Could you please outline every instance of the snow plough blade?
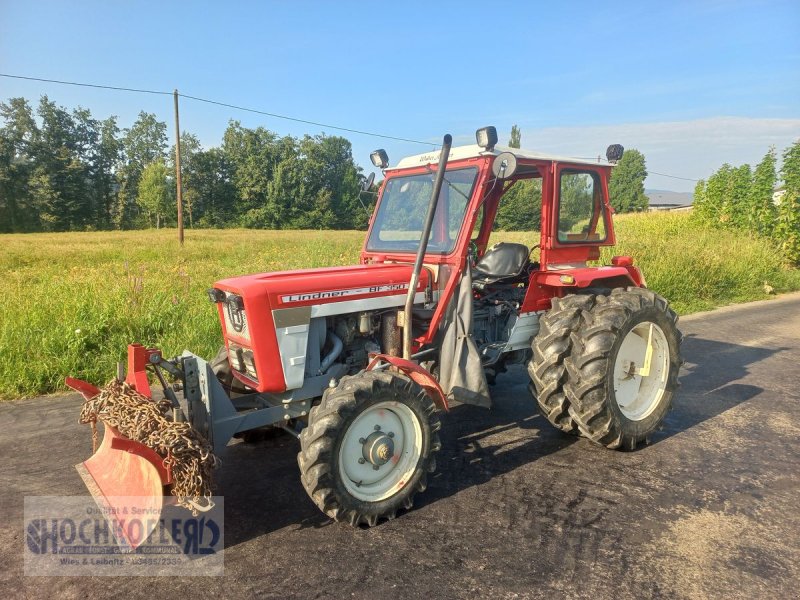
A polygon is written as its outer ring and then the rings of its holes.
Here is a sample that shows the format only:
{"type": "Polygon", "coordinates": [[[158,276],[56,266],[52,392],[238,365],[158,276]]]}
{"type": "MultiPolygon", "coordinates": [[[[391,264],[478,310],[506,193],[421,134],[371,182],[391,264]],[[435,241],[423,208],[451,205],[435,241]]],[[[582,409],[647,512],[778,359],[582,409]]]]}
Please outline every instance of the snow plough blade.
{"type": "MultiPolygon", "coordinates": [[[[77,470],[111,528],[122,551],[131,552],[144,543],[158,524],[165,496],[164,486],[171,484],[171,475],[164,465],[164,459],[147,446],[127,438],[113,427],[105,424],[102,442],[90,458],[76,466],[77,470]],[[139,515],[135,520],[130,520],[129,515],[139,515]]],[[[67,378],[66,384],[80,393],[88,400],[100,393],[98,388],[84,381],[67,378]]]]}

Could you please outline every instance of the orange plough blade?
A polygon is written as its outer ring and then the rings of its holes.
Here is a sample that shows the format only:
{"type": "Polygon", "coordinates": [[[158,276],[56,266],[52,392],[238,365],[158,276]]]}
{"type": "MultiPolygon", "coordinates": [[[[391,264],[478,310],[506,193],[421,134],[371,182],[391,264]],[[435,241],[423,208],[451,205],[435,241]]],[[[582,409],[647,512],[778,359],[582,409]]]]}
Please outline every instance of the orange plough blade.
{"type": "MultiPolygon", "coordinates": [[[[164,487],[172,482],[170,471],[164,466],[163,458],[147,446],[129,439],[121,434],[113,427],[106,425],[102,443],[92,457],[75,466],[109,524],[122,551],[131,552],[146,541],[158,524],[164,500],[164,487]]],[[[100,391],[90,384],[70,378],[66,384],[90,398],[100,391]]]]}

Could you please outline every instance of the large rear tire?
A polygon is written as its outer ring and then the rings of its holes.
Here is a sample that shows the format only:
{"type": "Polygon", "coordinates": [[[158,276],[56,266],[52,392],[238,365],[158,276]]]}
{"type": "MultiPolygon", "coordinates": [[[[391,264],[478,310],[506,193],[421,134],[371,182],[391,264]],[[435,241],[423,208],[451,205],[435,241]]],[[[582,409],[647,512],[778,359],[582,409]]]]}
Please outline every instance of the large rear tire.
{"type": "Polygon", "coordinates": [[[335,520],[348,522],[353,525],[374,525],[381,519],[393,519],[400,508],[412,508],[414,495],[427,487],[427,474],[435,470],[435,454],[441,447],[438,434],[441,425],[433,402],[420,386],[401,374],[385,371],[371,371],[343,378],[336,388],[326,390],[319,405],[310,410],[308,427],[300,434],[301,449],[298,455],[302,483],[310,497],[321,511],[335,520]]]}
{"type": "Polygon", "coordinates": [[[565,395],[563,387],[567,377],[564,361],[570,354],[572,347],[571,335],[579,325],[582,312],[591,309],[595,301],[595,295],[570,295],[563,298],[553,298],[551,308],[540,320],[538,333],[532,343],[533,356],[528,364],[528,371],[531,381],[529,388],[531,394],[536,400],[540,413],[553,425],[562,431],[575,435],[579,434],[578,426],[569,413],[569,401],[565,395]]]}
{"type": "Polygon", "coordinates": [[[582,313],[583,322],[574,334],[572,354],[565,361],[568,376],[564,387],[569,403],[569,413],[583,436],[606,447],[632,450],[657,430],[670,408],[674,393],[678,386],[678,374],[681,363],[680,350],[681,334],[677,327],[678,318],[665,299],[645,288],[614,289],[610,295],[597,297],[593,308],[582,313]]]}

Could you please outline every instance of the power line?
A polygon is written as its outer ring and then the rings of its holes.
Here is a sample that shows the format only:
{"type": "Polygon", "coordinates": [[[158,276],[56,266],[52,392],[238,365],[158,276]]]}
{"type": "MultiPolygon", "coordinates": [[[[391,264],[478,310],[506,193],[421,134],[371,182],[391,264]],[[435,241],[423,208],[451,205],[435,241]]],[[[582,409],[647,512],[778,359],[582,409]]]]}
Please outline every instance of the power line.
{"type": "MultiPolygon", "coordinates": [[[[272,117],[279,119],[311,125],[319,127],[373,137],[436,147],[436,143],[417,140],[339,126],[319,122],[245,107],[199,97],[178,93],[181,97],[196,101],[272,117]]],[[[173,92],[96,84],[23,76],[0,73],[0,77],[60,84],[110,90],[161,95],[172,95],[173,92]]]]}
{"type": "Polygon", "coordinates": [[[84,87],[141,93],[161,95],[171,95],[172,92],[113,86],[97,84],[83,83],[58,80],[41,78],[15,75],[0,73],[0,77],[43,82],[84,87]]]}
{"type": "MultiPolygon", "coordinates": [[[[648,176],[652,174],[675,179],[696,182],[700,181],[699,179],[677,176],[658,172],[654,171],[648,169],[648,176]]],[[[609,161],[599,156],[594,157],[574,157],[583,160],[597,160],[597,162],[604,162],[608,163],[609,161]]]]}
{"type": "Polygon", "coordinates": [[[696,182],[701,181],[698,179],[690,178],[671,175],[657,172],[648,170],[648,175],[652,174],[670,178],[688,181],[696,182]]]}
{"type": "MultiPolygon", "coordinates": [[[[339,126],[314,121],[246,107],[179,93],[180,97],[200,102],[271,117],[345,132],[402,142],[412,143],[435,147],[436,143],[417,140],[339,126]]],[[[96,84],[41,78],[0,73],[0,77],[59,84],[110,90],[161,95],[172,95],[173,92],[96,84]]],[[[697,179],[678,176],[652,171],[647,173],[674,179],[697,182],[697,179]]],[[[587,160],[605,160],[598,157],[575,157],[587,160]]]]}
{"type": "Polygon", "coordinates": [[[435,143],[393,136],[327,124],[309,120],[287,116],[269,112],[216,101],[179,93],[181,97],[201,102],[230,108],[296,122],[353,133],[357,134],[398,141],[420,144],[430,146],[438,146],[435,143]]]}

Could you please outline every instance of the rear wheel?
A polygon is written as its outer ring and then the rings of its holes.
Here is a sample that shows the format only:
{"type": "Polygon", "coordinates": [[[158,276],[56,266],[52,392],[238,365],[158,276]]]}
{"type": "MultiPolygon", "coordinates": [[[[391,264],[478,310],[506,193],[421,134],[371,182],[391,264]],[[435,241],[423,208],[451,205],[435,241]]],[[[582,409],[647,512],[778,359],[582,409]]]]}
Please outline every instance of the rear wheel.
{"type": "Polygon", "coordinates": [[[301,451],[298,455],[302,483],[314,503],[326,514],[335,520],[358,524],[374,525],[382,518],[393,519],[399,509],[412,507],[414,494],[427,488],[427,474],[435,470],[435,454],[441,447],[438,435],[440,424],[434,404],[421,387],[403,375],[382,371],[363,373],[342,379],[337,387],[326,391],[320,404],[310,411],[308,427],[300,434],[301,451]]]}
{"type": "Polygon", "coordinates": [[[541,414],[553,425],[564,432],[577,435],[579,433],[577,424],[569,414],[569,402],[563,388],[567,375],[564,361],[569,355],[572,349],[571,335],[579,325],[582,311],[591,309],[595,301],[595,295],[570,295],[563,298],[553,298],[551,308],[540,320],[538,333],[532,343],[533,356],[528,364],[528,372],[532,382],[529,386],[531,394],[535,397],[541,414]]]}
{"type": "Polygon", "coordinates": [[[568,377],[564,388],[569,402],[569,412],[582,435],[609,448],[635,449],[640,442],[645,441],[660,425],[671,406],[681,362],[680,353],[681,334],[677,328],[677,316],[669,307],[665,299],[644,288],[614,289],[609,296],[597,298],[593,309],[584,312],[581,327],[575,332],[572,353],[565,361],[568,377]]]}

